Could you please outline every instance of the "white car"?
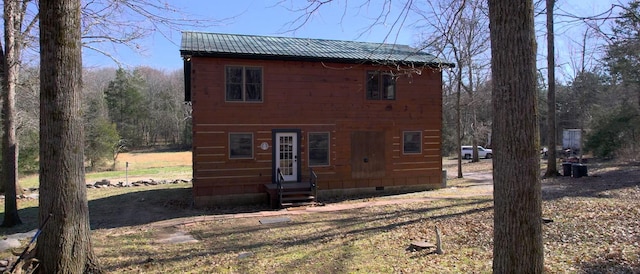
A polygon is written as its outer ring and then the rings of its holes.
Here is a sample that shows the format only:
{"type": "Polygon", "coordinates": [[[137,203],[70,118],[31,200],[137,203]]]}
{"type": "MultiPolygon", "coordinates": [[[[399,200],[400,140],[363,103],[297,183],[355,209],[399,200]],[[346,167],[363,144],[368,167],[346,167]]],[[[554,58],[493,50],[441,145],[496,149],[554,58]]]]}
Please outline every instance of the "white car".
{"type": "MultiPolygon", "coordinates": [[[[478,152],[478,157],[480,158],[484,158],[488,159],[492,158],[492,151],[493,150],[484,148],[481,146],[477,146],[478,152]]],[[[462,146],[461,149],[461,154],[464,159],[471,159],[473,155],[473,147],[471,146],[462,146]]]]}

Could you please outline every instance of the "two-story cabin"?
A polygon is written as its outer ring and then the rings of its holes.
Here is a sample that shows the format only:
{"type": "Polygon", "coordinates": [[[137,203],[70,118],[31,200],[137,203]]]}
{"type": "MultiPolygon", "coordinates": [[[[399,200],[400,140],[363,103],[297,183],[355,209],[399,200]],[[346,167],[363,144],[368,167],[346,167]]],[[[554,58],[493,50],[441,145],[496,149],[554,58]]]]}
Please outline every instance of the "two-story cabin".
{"type": "Polygon", "coordinates": [[[183,32],[180,52],[184,60],[185,80],[185,97],[192,105],[193,147],[193,194],[196,206],[266,202],[268,185],[275,183],[280,172],[285,181],[299,182],[308,180],[306,171],[311,167],[318,177],[319,197],[357,192],[406,192],[444,187],[441,154],[442,101],[442,69],[453,65],[410,46],[346,41],[192,32],[183,32]]]}

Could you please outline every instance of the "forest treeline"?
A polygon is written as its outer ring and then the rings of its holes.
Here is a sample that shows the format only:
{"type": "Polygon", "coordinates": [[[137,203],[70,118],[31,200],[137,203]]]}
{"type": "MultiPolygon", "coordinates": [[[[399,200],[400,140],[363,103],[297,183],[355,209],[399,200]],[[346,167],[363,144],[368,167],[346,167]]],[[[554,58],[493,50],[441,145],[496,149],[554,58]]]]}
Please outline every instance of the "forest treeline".
{"type": "MultiPolygon", "coordinates": [[[[110,68],[85,69],[83,73],[83,84],[82,93],[86,167],[92,169],[110,169],[114,164],[118,153],[142,148],[159,146],[177,149],[191,149],[191,107],[184,102],[184,85],[182,70],[165,71],[147,67],[137,67],[130,70],[110,68]]],[[[21,172],[38,172],[39,145],[38,134],[39,104],[38,68],[27,68],[22,71],[17,94],[18,123],[17,132],[20,145],[19,159],[19,168],[21,172]]]]}
{"type": "MultiPolygon", "coordinates": [[[[607,159],[616,158],[637,159],[640,140],[640,1],[632,0],[622,6],[616,6],[620,11],[616,16],[579,19],[599,24],[585,24],[581,39],[574,39],[579,50],[555,49],[571,59],[569,70],[565,69],[557,79],[548,79],[547,72],[549,68],[542,66],[539,59],[537,94],[540,150],[551,143],[548,132],[552,129],[547,118],[550,112],[555,111],[556,148],[562,149],[563,129],[578,129],[582,131],[582,152],[589,153],[595,157],[607,159]],[[548,102],[549,81],[555,81],[555,109],[550,109],[548,102]]],[[[447,39],[437,36],[429,43],[427,48],[455,62],[457,67],[445,72],[443,92],[443,155],[456,155],[458,150],[456,128],[459,124],[461,144],[492,147],[491,129],[493,120],[491,100],[492,81],[489,69],[490,65],[489,50],[488,18],[484,1],[473,0],[459,13],[453,11],[441,15],[453,18],[460,16],[465,20],[456,20],[455,24],[443,25],[453,29],[456,34],[447,39]]],[[[442,27],[444,33],[450,29],[442,27]]],[[[538,54],[546,59],[546,54],[538,54]]],[[[556,65],[556,71],[562,65],[556,65]]],[[[540,32],[542,38],[546,33],[540,32]]]]}

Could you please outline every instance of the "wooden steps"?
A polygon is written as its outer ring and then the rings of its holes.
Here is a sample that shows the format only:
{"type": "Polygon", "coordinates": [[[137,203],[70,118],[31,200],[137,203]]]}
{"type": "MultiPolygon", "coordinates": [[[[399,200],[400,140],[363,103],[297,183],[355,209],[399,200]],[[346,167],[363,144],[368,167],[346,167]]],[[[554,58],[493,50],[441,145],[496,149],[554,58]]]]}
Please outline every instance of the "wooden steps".
{"type": "Polygon", "coordinates": [[[316,203],[317,199],[317,176],[310,167],[309,172],[309,181],[297,182],[286,182],[279,169],[278,169],[276,173],[278,177],[275,183],[269,184],[265,184],[266,192],[268,193],[270,202],[271,208],[284,208],[298,206],[312,205],[316,203]]]}
{"type": "Polygon", "coordinates": [[[309,189],[310,190],[300,191],[299,190],[293,191],[283,191],[280,203],[281,207],[283,208],[299,206],[314,205],[316,198],[313,194],[313,191],[309,189]]]}

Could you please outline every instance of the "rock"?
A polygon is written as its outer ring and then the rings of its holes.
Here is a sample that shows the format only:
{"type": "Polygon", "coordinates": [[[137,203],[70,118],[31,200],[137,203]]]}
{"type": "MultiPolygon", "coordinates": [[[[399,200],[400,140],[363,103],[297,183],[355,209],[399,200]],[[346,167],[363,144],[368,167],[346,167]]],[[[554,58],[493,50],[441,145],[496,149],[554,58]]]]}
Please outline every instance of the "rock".
{"type": "Polygon", "coordinates": [[[17,233],[5,236],[6,239],[14,239],[19,240],[30,239],[34,237],[37,231],[37,229],[36,229],[31,230],[31,231],[23,233],[17,233]]]}
{"type": "Polygon", "coordinates": [[[9,261],[7,260],[0,260],[0,267],[7,267],[9,265],[9,261]]]}
{"type": "Polygon", "coordinates": [[[172,244],[189,243],[193,243],[200,242],[191,235],[185,232],[181,231],[177,231],[171,234],[167,235],[166,234],[163,238],[156,240],[156,243],[165,244],[172,244]]]}
{"type": "Polygon", "coordinates": [[[111,182],[109,180],[105,179],[104,179],[100,181],[99,181],[94,184],[96,186],[107,186],[111,185],[111,182]]]}
{"type": "Polygon", "coordinates": [[[8,239],[0,240],[0,251],[5,251],[12,248],[17,248],[21,246],[20,242],[18,239],[12,238],[6,238],[8,239]]]}
{"type": "Polygon", "coordinates": [[[251,252],[244,252],[242,253],[241,253],[238,255],[238,259],[242,259],[253,256],[254,254],[251,252]]]}

